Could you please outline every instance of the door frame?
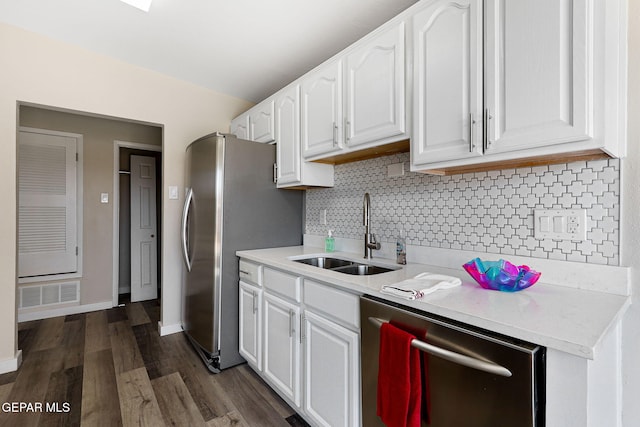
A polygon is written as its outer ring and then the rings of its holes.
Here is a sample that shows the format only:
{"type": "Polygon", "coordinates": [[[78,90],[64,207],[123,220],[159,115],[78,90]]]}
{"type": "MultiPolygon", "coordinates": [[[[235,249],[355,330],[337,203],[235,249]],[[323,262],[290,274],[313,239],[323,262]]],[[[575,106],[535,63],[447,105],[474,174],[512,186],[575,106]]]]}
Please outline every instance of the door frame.
{"type": "MultiPolygon", "coordinates": [[[[119,304],[118,282],[119,274],[119,247],[120,245],[119,232],[120,220],[119,222],[120,199],[119,185],[120,167],[120,158],[119,156],[120,148],[128,148],[153,152],[162,152],[162,146],[147,144],[130,142],[118,140],[114,140],[114,152],[113,205],[113,271],[112,294],[112,306],[115,307],[119,304]]],[[[162,181],[156,185],[162,185],[162,181]]],[[[161,209],[161,206],[157,206],[157,209],[161,209]]],[[[160,243],[162,248],[162,240],[160,243]]]]}

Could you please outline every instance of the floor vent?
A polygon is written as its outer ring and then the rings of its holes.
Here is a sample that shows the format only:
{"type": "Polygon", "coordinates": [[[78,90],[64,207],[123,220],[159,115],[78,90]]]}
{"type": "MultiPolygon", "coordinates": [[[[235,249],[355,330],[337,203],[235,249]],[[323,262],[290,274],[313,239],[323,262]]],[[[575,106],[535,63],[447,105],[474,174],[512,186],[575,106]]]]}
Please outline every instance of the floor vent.
{"type": "Polygon", "coordinates": [[[20,287],[20,299],[19,308],[28,308],[53,305],[57,304],[79,302],[79,284],[78,280],[73,282],[67,282],[51,284],[27,286],[20,287]]]}

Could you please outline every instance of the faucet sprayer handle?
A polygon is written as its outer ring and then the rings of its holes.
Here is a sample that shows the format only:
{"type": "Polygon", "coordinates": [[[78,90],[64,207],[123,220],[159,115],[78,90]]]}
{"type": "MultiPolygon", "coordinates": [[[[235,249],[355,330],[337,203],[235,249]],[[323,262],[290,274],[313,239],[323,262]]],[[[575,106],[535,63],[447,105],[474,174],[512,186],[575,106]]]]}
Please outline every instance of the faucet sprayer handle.
{"type": "Polygon", "coordinates": [[[376,235],[372,233],[371,235],[371,239],[370,243],[371,243],[373,249],[378,250],[380,250],[381,246],[381,243],[377,241],[377,239],[376,235]]]}

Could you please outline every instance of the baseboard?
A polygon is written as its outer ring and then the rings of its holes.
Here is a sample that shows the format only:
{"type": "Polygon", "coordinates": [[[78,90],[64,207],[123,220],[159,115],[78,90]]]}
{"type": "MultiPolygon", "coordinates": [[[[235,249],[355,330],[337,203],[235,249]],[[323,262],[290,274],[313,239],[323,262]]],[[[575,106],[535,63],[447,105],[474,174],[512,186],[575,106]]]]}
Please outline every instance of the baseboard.
{"type": "Polygon", "coordinates": [[[159,320],[158,325],[158,331],[160,336],[171,335],[169,334],[179,333],[183,331],[181,324],[163,325],[159,320]]]}
{"type": "Polygon", "coordinates": [[[7,360],[0,361],[0,374],[16,371],[20,366],[22,362],[22,350],[18,350],[15,355],[15,357],[7,360]]]}
{"type": "Polygon", "coordinates": [[[18,323],[27,321],[44,319],[48,318],[89,312],[108,309],[113,307],[112,301],[106,301],[98,303],[81,305],[70,306],[38,311],[22,313],[18,312],[18,323]]]}

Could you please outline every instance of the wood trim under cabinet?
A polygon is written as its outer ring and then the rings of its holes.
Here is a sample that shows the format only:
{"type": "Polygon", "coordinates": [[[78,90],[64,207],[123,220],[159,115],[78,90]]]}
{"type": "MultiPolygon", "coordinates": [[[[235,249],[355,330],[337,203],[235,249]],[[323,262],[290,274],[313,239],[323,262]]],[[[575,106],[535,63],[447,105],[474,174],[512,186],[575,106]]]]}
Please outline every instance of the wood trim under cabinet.
{"type": "Polygon", "coordinates": [[[316,160],[313,162],[337,165],[364,160],[391,155],[394,154],[408,152],[410,151],[410,139],[400,141],[378,146],[331,156],[316,160]]]}
{"type": "Polygon", "coordinates": [[[498,170],[541,166],[562,163],[606,159],[613,158],[601,150],[587,150],[570,153],[556,154],[523,158],[510,160],[505,160],[468,165],[438,169],[417,170],[416,172],[427,174],[444,176],[449,175],[480,172],[498,170]]]}

